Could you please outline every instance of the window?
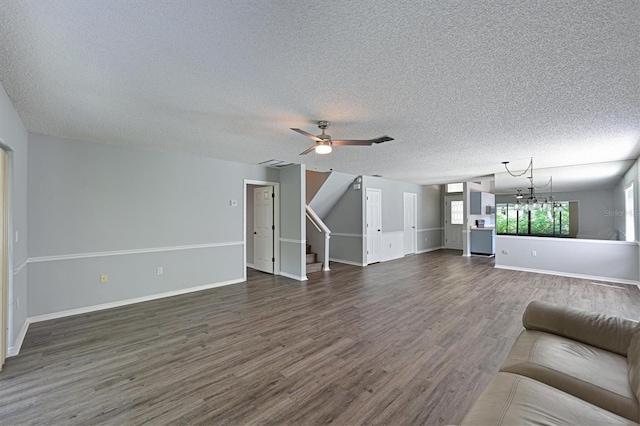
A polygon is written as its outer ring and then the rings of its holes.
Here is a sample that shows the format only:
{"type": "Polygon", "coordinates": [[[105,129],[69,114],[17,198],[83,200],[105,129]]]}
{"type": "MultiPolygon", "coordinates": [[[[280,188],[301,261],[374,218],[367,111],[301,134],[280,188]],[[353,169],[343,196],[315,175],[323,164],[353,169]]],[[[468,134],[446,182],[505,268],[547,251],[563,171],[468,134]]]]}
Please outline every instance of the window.
{"type": "Polygon", "coordinates": [[[625,189],[625,227],[626,241],[632,242],[635,241],[635,226],[634,203],[634,187],[632,183],[629,187],[625,189]]]}
{"type": "Polygon", "coordinates": [[[450,183],[452,184],[447,184],[446,189],[447,193],[454,193],[463,192],[463,183],[450,183]]]}
{"type": "Polygon", "coordinates": [[[463,225],[463,201],[451,201],[451,214],[450,223],[454,225],[463,225]]]}
{"type": "Polygon", "coordinates": [[[496,207],[496,233],[505,235],[557,236],[555,237],[569,237],[569,231],[570,218],[569,209],[569,202],[560,202],[558,207],[553,210],[524,210],[517,208],[515,203],[499,203],[496,207]]]}

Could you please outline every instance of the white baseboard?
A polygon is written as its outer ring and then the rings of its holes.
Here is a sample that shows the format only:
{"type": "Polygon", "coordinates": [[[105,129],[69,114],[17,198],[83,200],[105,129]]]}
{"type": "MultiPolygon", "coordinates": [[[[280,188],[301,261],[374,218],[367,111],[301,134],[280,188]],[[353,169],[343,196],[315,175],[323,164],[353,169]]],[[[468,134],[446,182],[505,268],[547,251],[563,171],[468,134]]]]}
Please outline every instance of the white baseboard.
{"type": "Polygon", "coordinates": [[[420,254],[429,252],[443,249],[445,247],[440,246],[439,247],[435,247],[421,250],[417,251],[416,254],[420,254]]]}
{"type": "Polygon", "coordinates": [[[250,268],[255,269],[255,265],[252,263],[247,263],[246,266],[250,268]]]}
{"type": "Polygon", "coordinates": [[[30,324],[30,320],[27,318],[20,331],[15,341],[13,346],[8,349],[7,357],[13,357],[18,355],[26,335],[28,328],[30,324]]]}
{"type": "Polygon", "coordinates": [[[209,284],[200,286],[177,290],[152,295],[129,299],[97,305],[46,314],[34,316],[27,319],[28,322],[33,323],[88,313],[118,307],[149,301],[200,291],[218,287],[240,283],[246,281],[242,278],[209,284]]]}
{"type": "Polygon", "coordinates": [[[346,260],[334,258],[329,258],[330,261],[340,263],[357,266],[361,266],[362,267],[367,266],[367,264],[358,263],[353,261],[346,260]]]}
{"type": "Polygon", "coordinates": [[[640,286],[640,282],[638,281],[608,277],[587,275],[564,272],[545,270],[500,265],[496,265],[493,267],[500,269],[528,272],[567,277],[574,278],[608,282],[633,285],[640,286]]]}
{"type": "Polygon", "coordinates": [[[280,275],[285,277],[299,281],[306,281],[309,279],[305,276],[303,277],[291,274],[281,271],[280,270],[280,275]]]}

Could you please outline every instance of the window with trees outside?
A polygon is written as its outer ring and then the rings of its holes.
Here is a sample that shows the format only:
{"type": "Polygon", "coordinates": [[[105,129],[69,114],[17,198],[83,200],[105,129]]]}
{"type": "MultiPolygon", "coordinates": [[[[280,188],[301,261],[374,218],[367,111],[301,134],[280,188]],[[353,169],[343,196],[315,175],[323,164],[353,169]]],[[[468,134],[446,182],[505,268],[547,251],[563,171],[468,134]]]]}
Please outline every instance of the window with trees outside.
{"type": "Polygon", "coordinates": [[[540,210],[524,210],[521,205],[513,203],[498,203],[496,206],[496,233],[506,235],[550,236],[559,237],[568,237],[570,217],[569,212],[569,202],[558,202],[559,206],[552,209],[540,210]]]}

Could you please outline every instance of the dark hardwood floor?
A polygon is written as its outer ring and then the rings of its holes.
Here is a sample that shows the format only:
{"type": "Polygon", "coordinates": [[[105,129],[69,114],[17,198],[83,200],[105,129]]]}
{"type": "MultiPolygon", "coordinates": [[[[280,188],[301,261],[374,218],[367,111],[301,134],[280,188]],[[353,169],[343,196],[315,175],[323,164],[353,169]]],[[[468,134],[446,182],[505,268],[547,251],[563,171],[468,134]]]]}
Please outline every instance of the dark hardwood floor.
{"type": "Polygon", "coordinates": [[[441,250],[363,268],[333,263],[330,272],[316,273],[305,283],[249,270],[249,282],[125,307],[30,325],[20,356],[8,359],[0,378],[0,424],[295,424],[457,424],[496,372],[521,329],[521,314],[529,301],[538,299],[640,319],[640,292],[637,287],[494,269],[492,258],[462,258],[458,252],[441,250]]]}

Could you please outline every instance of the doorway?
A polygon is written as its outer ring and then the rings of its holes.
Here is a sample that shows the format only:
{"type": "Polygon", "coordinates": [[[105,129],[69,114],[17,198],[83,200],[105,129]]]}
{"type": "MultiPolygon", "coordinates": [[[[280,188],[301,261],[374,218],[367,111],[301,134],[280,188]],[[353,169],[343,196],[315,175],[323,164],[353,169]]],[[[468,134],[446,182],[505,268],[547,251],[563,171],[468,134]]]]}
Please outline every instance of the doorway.
{"type": "Polygon", "coordinates": [[[244,180],[244,187],[244,254],[243,261],[244,279],[246,280],[246,268],[250,267],[257,270],[276,275],[280,274],[280,211],[279,182],[244,180]]]}
{"type": "Polygon", "coordinates": [[[445,196],[445,248],[450,249],[463,250],[462,234],[464,221],[464,202],[461,194],[454,196],[445,196]]]}
{"type": "Polygon", "coordinates": [[[403,255],[411,254],[415,254],[417,250],[417,194],[413,193],[404,193],[404,251],[403,255]]]}
{"type": "Polygon", "coordinates": [[[366,263],[368,264],[380,262],[381,256],[382,225],[381,216],[381,189],[366,188],[366,226],[367,250],[366,263]]]}

